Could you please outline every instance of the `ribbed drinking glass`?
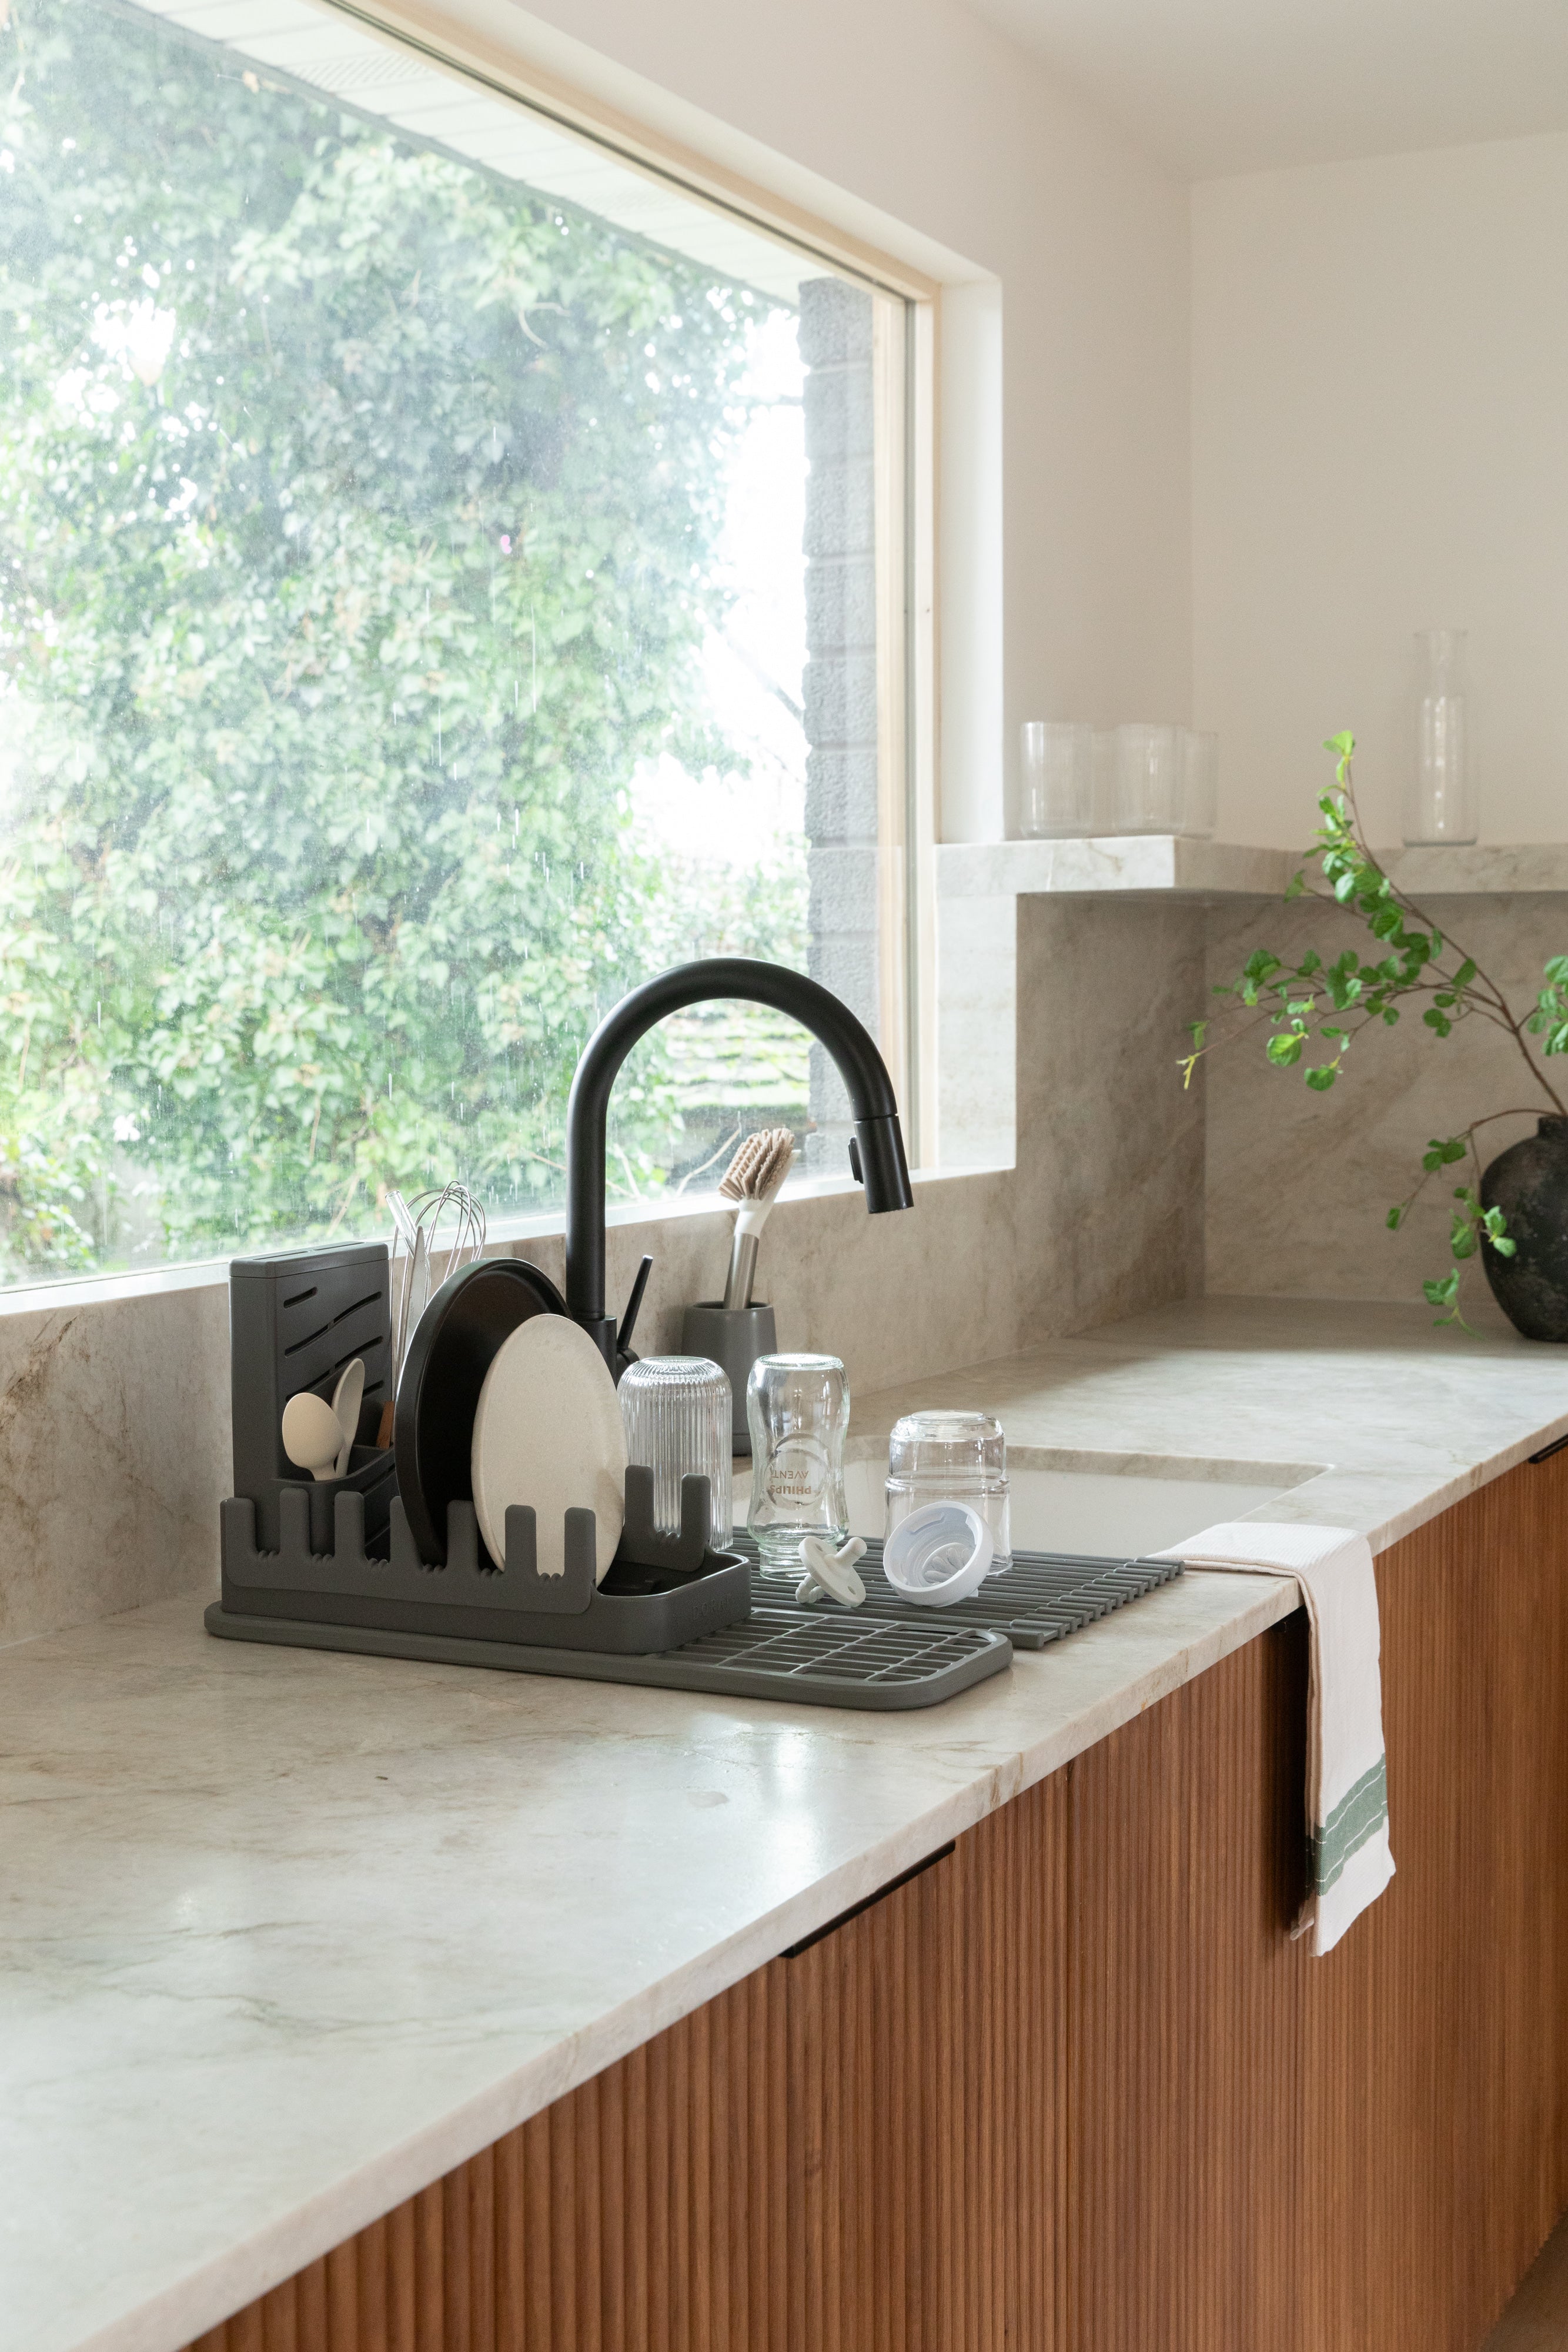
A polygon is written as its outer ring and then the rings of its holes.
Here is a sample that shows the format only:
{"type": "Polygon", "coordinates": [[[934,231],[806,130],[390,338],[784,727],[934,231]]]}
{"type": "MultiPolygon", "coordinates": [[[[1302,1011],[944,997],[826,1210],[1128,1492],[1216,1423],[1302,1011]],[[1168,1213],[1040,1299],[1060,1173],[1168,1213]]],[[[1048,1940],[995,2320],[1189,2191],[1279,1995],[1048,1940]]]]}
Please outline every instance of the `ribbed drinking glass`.
{"type": "Polygon", "coordinates": [[[708,1359],[692,1357],[653,1357],[632,1363],[620,1381],[619,1397],[626,1433],[628,1464],[646,1466],[653,1472],[653,1517],[656,1532],[673,1535],[680,1532],[682,1478],[697,1474],[709,1479],[712,1503],[709,1541],[716,1549],[728,1545],[733,1532],[732,1465],[732,1399],[729,1381],[721,1368],[708,1359]]]}

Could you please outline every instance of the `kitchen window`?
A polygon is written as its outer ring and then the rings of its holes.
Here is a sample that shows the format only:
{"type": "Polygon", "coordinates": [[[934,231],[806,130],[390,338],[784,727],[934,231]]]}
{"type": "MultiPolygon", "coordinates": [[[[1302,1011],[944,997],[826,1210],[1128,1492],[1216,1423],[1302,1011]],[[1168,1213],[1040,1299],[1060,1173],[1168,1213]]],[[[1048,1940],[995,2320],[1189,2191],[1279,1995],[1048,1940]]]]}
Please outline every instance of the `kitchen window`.
{"type": "MultiPolygon", "coordinates": [[[[0,0],[0,1282],[28,1282],[382,1229],[384,1192],[462,1177],[500,1225],[561,1202],[566,1091],[583,1039],[626,988],[690,955],[750,953],[812,971],[867,1020],[907,1097],[916,1060],[909,969],[911,766],[919,724],[910,647],[913,301],[469,74],[303,0],[204,0],[162,11],[106,0],[0,0]]],[[[795,1026],[756,1008],[714,1006],[668,1024],[640,1046],[615,1094],[612,1191],[626,1201],[709,1189],[745,1126],[787,1122],[807,1138],[807,1162],[841,1171],[837,1081],[795,1026]]]]}

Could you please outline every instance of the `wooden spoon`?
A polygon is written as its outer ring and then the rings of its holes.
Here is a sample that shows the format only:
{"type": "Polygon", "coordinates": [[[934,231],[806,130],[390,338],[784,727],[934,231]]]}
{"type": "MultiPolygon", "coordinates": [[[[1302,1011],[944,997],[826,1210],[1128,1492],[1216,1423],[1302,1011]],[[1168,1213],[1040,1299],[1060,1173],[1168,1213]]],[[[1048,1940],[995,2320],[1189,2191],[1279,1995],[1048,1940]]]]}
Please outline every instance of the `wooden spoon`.
{"type": "Polygon", "coordinates": [[[342,1427],[329,1403],[308,1390],[294,1395],[285,1406],[280,1425],[285,1454],[295,1465],[308,1471],[318,1482],[333,1478],[343,1441],[342,1427]]]}

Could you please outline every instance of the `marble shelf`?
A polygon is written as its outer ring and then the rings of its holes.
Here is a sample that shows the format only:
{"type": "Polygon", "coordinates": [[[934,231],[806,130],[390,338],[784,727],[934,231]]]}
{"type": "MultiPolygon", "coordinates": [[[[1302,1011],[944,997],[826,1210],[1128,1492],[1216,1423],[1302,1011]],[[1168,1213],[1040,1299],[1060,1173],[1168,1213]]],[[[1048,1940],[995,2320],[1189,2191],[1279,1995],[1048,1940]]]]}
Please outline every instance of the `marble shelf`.
{"type": "MultiPolygon", "coordinates": [[[[942,900],[1042,895],[1085,897],[1112,893],[1212,899],[1281,897],[1301,857],[1291,851],[1160,835],[938,845],[936,855],[936,893],[942,900]]],[[[1396,848],[1379,853],[1386,869],[1400,887],[1420,897],[1568,893],[1568,843],[1493,846],[1396,848]]]]}

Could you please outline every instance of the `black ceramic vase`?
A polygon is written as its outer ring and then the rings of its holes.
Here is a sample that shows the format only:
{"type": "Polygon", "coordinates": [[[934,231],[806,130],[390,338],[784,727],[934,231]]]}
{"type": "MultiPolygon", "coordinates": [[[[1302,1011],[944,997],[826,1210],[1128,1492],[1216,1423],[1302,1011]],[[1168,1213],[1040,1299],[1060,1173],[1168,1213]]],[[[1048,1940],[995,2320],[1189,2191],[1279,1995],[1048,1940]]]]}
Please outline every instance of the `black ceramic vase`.
{"type": "Polygon", "coordinates": [[[1513,1144],[1489,1165],[1479,1181],[1482,1208],[1499,1207],[1505,1213],[1507,1235],[1516,1243],[1516,1255],[1504,1258],[1483,1241],[1480,1255],[1492,1292],[1506,1315],[1525,1338],[1545,1341],[1568,1342],[1568,1118],[1553,1115],[1540,1118],[1537,1134],[1513,1144]]]}

